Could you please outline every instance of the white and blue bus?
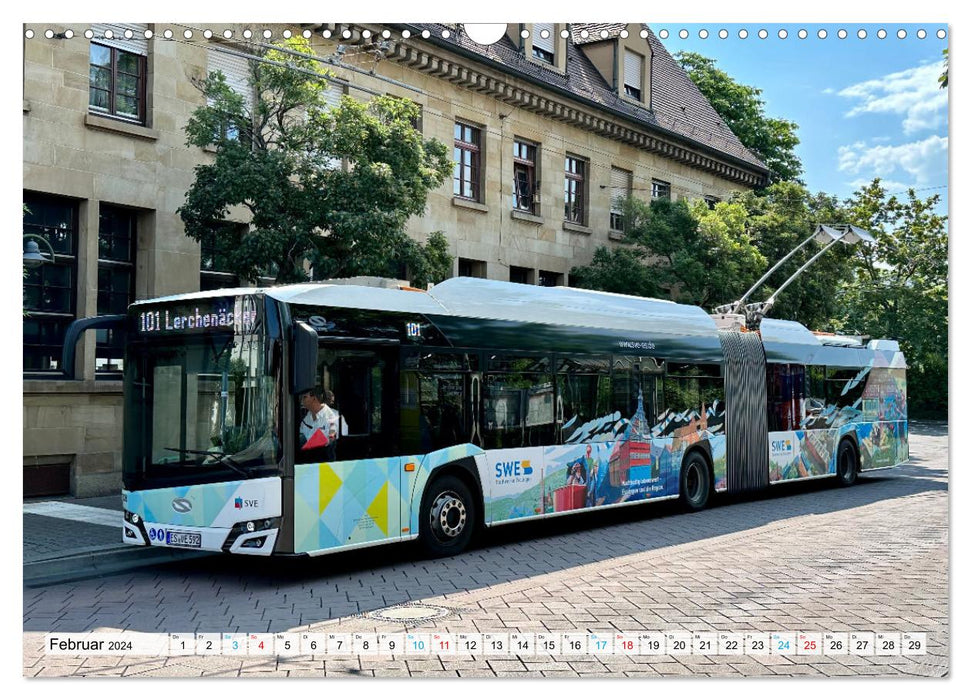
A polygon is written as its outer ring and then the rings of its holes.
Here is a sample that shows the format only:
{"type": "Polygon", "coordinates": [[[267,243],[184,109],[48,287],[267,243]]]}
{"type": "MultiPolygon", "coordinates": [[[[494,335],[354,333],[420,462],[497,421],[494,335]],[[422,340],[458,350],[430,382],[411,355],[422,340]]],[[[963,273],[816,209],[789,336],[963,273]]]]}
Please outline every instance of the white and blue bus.
{"type": "Polygon", "coordinates": [[[765,489],[776,483],[828,477],[849,486],[861,471],[895,466],[908,459],[905,362],[896,342],[814,334],[798,323],[765,319],[759,331],[725,330],[704,309],[664,301],[566,288],[550,288],[456,277],[425,291],[327,283],[204,292],[139,302],[129,309],[124,375],[124,541],[133,545],[178,547],[256,555],[313,555],[415,539],[434,556],[460,552],[481,527],[679,497],[688,509],[703,509],[713,494],[765,489]]]}

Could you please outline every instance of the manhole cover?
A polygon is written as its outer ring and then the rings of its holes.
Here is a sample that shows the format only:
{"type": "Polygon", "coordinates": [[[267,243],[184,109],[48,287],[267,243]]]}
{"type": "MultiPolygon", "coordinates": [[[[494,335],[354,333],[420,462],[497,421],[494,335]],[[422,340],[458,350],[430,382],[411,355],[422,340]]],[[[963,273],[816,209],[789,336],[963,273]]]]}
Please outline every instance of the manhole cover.
{"type": "Polygon", "coordinates": [[[448,609],[440,606],[424,605],[403,605],[374,611],[367,613],[367,617],[396,622],[420,622],[446,617],[452,612],[448,609]]]}

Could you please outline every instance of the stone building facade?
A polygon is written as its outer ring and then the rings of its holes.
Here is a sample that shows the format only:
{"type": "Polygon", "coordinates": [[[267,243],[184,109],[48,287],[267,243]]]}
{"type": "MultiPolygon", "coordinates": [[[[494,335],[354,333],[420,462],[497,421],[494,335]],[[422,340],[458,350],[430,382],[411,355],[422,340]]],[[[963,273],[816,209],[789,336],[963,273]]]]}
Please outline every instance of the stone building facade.
{"type": "Polygon", "coordinates": [[[31,271],[25,282],[24,355],[24,494],[71,493],[80,496],[114,492],[120,485],[121,395],[121,340],[105,331],[88,331],[78,345],[71,381],[59,376],[64,329],[74,319],[122,312],[130,301],[238,282],[220,270],[217,256],[185,236],[177,211],[193,179],[193,168],[212,154],[185,145],[184,125],[203,98],[197,84],[210,70],[222,69],[233,85],[244,91],[246,55],[285,35],[309,32],[315,50],[332,74],[331,93],[365,100],[378,93],[410,99],[421,107],[421,132],[454,148],[455,177],[430,195],[425,215],[409,221],[409,233],[420,241],[433,231],[445,232],[455,259],[453,273],[535,284],[568,284],[571,267],[588,263],[599,245],[619,245],[621,221],[615,202],[620,195],[725,199],[735,190],[759,186],[768,172],[734,136],[649,29],[640,25],[509,25],[505,36],[490,46],[477,45],[458,25],[50,25],[25,26],[24,55],[24,231],[52,242],[55,260],[31,271]]]}

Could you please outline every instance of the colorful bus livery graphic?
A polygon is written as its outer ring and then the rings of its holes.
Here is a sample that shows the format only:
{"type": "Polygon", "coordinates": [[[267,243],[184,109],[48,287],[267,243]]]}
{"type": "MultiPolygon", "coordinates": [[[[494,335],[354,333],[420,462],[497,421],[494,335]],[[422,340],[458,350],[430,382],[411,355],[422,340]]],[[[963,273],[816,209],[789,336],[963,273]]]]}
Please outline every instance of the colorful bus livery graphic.
{"type": "Polygon", "coordinates": [[[779,482],[832,476],[849,486],[861,471],[893,466],[908,459],[905,364],[896,342],[815,335],[797,323],[764,318],[759,334],[722,328],[702,309],[666,301],[454,277],[427,292],[327,283],[201,293],[133,304],[126,351],[124,468],[125,508],[124,542],[148,546],[178,546],[237,553],[311,555],[416,538],[434,556],[462,551],[478,527],[675,498],[691,509],[703,508],[713,493],[755,491],[779,482]],[[306,420],[329,438],[311,443],[299,429],[306,420]],[[148,318],[158,319],[160,331],[142,329],[148,318]]]}

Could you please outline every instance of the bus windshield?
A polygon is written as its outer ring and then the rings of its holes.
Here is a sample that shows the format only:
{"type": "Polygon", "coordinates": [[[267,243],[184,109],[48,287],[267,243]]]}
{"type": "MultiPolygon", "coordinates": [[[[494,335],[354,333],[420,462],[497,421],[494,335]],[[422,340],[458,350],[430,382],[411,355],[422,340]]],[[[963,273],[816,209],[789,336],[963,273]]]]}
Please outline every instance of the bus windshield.
{"type": "Polygon", "coordinates": [[[260,326],[242,332],[237,328],[208,329],[204,332],[162,335],[158,338],[144,338],[131,346],[126,383],[125,481],[130,487],[146,488],[148,482],[158,479],[168,484],[246,478],[274,473],[280,457],[278,414],[278,379],[269,360],[260,326]]]}

